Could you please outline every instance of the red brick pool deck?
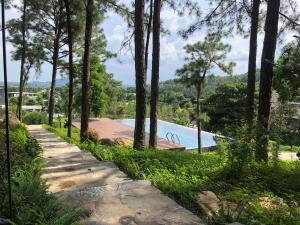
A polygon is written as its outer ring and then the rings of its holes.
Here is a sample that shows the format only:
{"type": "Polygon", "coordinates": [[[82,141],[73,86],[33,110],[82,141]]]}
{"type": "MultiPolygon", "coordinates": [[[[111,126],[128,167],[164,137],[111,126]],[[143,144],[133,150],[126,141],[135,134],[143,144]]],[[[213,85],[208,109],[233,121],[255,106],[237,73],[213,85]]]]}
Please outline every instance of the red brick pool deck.
{"type": "MultiPolygon", "coordinates": [[[[134,140],[134,128],[133,128],[118,121],[106,118],[92,118],[94,119],[90,119],[89,126],[90,129],[95,131],[99,136],[102,139],[110,139],[123,138],[128,139],[132,141],[134,140]]],[[[158,137],[157,144],[157,148],[159,149],[180,150],[184,150],[185,148],[184,146],[172,143],[165,139],[158,137]]],[[[73,125],[76,127],[80,129],[80,122],[74,120],[73,125]]],[[[149,143],[149,135],[150,134],[146,133],[145,141],[146,145],[149,143]]]]}

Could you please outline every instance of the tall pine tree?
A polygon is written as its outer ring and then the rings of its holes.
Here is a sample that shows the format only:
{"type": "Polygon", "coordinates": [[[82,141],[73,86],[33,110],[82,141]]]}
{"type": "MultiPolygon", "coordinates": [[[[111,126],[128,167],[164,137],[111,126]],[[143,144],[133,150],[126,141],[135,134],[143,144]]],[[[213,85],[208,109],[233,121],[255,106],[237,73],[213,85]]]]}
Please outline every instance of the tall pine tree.
{"type": "Polygon", "coordinates": [[[269,130],[269,124],[271,105],[272,89],[272,85],[274,73],[273,69],[274,65],[274,60],[277,41],[278,29],[279,14],[280,4],[280,0],[272,0],[268,1],[266,21],[265,22],[265,35],[263,44],[263,48],[261,62],[260,85],[259,97],[258,118],[257,138],[256,159],[260,161],[260,160],[267,161],[268,159],[269,130]]]}
{"type": "Polygon", "coordinates": [[[154,5],[153,28],[153,44],[152,63],[152,67],[151,90],[151,99],[150,106],[151,104],[150,113],[150,131],[149,146],[155,148],[156,148],[157,144],[157,109],[159,90],[159,77],[160,55],[160,24],[161,0],[154,0],[154,5]]]}
{"type": "Polygon", "coordinates": [[[90,60],[91,42],[93,26],[93,16],[94,4],[94,0],[87,0],[86,11],[85,37],[84,52],[83,60],[82,75],[82,85],[81,118],[81,129],[80,133],[81,141],[85,141],[86,140],[88,136],[89,118],[89,90],[90,68],[90,60]]]}
{"type": "Polygon", "coordinates": [[[139,149],[144,149],[145,133],[146,106],[146,85],[145,62],[145,54],[144,31],[144,14],[145,0],[135,0],[135,18],[134,25],[135,29],[134,33],[135,49],[135,66],[136,88],[136,115],[134,135],[134,148],[139,149]]]}

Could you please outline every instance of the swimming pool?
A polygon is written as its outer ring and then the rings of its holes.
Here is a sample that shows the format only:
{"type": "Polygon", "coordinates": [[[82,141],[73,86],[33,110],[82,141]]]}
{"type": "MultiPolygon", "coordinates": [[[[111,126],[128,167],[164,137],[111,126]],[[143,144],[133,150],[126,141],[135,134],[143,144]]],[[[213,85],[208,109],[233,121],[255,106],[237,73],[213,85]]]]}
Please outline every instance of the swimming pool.
{"type": "MultiPolygon", "coordinates": [[[[166,138],[167,134],[169,133],[176,134],[178,137],[181,145],[185,146],[187,150],[190,149],[196,149],[198,145],[197,140],[197,129],[191,128],[176,124],[160,120],[158,120],[157,129],[157,135],[162,138],[166,138]]],[[[201,132],[202,142],[202,148],[208,148],[215,147],[217,144],[214,138],[216,136],[212,133],[211,133],[203,131],[201,132]]],[[[131,127],[135,127],[135,119],[121,119],[123,120],[118,120],[122,123],[131,127]]],[[[146,132],[148,132],[149,134],[150,128],[150,120],[148,117],[146,120],[146,132]]],[[[177,143],[178,143],[177,138],[175,138],[176,142],[177,143]]],[[[170,139],[170,134],[169,137],[170,139]]]]}

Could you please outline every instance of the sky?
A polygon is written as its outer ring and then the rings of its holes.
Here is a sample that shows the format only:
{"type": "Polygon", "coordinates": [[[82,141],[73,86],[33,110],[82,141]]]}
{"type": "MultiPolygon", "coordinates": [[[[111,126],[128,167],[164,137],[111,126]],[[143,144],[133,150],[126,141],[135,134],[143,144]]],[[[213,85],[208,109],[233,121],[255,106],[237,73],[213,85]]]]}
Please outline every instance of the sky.
{"type": "MultiPolygon", "coordinates": [[[[198,41],[202,41],[206,35],[205,29],[196,32],[186,40],[183,39],[177,34],[181,27],[185,27],[197,19],[186,15],[182,17],[178,16],[173,10],[163,7],[161,15],[164,27],[168,28],[171,34],[162,36],[161,41],[160,81],[162,81],[175,78],[175,73],[184,63],[185,53],[183,47],[189,43],[194,43],[198,41]]],[[[119,16],[112,12],[108,12],[105,21],[101,24],[107,39],[107,49],[118,54],[117,58],[110,59],[106,62],[107,72],[114,74],[114,78],[121,81],[125,85],[134,85],[135,81],[134,60],[131,51],[127,49],[120,50],[122,42],[126,34],[127,28],[126,22],[119,16]]],[[[227,58],[228,62],[233,61],[237,64],[234,70],[234,74],[242,74],[247,72],[249,41],[248,39],[238,35],[224,39],[223,42],[231,45],[232,49],[227,58]]],[[[7,42],[8,70],[8,80],[12,82],[19,82],[20,62],[11,60],[11,53],[13,46],[7,42]]],[[[44,63],[41,74],[35,74],[33,71],[30,76],[30,81],[51,81],[51,64],[44,63]]],[[[258,35],[258,49],[257,66],[260,67],[260,60],[262,49],[263,37],[263,33],[258,35]]],[[[276,53],[277,57],[280,53],[280,48],[286,43],[293,40],[293,34],[289,33],[283,37],[283,43],[279,44],[276,53]]],[[[16,18],[21,15],[14,9],[6,10],[6,19],[16,18]]],[[[152,73],[151,72],[151,44],[149,50],[149,63],[148,74],[152,73]]],[[[0,71],[3,72],[2,61],[2,46],[1,44],[0,71]]],[[[215,75],[225,76],[222,72],[215,70],[215,75]]],[[[128,3],[130,0],[123,0],[124,3],[128,3]]],[[[60,79],[62,75],[58,74],[57,78],[60,79]]],[[[148,75],[148,83],[150,82],[150,75],[148,75]]],[[[0,81],[4,80],[1,75],[0,81]]],[[[14,0],[18,2],[20,0],[14,0]]]]}

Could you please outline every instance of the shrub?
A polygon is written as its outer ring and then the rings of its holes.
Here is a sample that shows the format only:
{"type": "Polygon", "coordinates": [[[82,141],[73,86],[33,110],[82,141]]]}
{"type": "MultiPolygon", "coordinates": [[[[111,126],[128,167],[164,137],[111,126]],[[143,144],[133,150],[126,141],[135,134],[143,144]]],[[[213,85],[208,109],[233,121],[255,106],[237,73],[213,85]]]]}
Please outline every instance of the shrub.
{"type": "Polygon", "coordinates": [[[96,143],[98,143],[99,139],[100,139],[98,133],[96,131],[89,129],[86,134],[86,141],[96,143]]]}
{"type": "Polygon", "coordinates": [[[47,117],[44,113],[34,112],[29,112],[31,113],[27,113],[23,118],[23,121],[25,124],[32,125],[42,124],[47,123],[47,117]]]}

